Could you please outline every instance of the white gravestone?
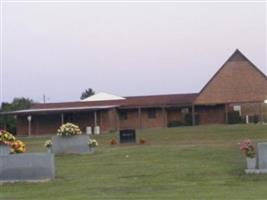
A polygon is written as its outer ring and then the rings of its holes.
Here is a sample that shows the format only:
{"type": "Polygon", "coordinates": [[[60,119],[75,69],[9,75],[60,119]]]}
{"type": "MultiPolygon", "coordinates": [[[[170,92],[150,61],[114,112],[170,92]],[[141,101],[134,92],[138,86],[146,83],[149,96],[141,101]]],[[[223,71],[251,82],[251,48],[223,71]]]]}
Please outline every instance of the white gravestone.
{"type": "Polygon", "coordinates": [[[54,154],[40,153],[23,153],[21,154],[12,154],[4,156],[0,156],[0,182],[7,182],[28,181],[35,181],[50,180],[55,177],[55,173],[54,154]]]}
{"type": "Polygon", "coordinates": [[[77,135],[73,136],[53,136],[52,139],[52,153],[57,154],[78,154],[89,153],[90,151],[90,149],[88,145],[89,137],[88,135],[77,135]]]}
{"type": "Polygon", "coordinates": [[[267,143],[259,143],[257,144],[258,154],[258,167],[261,171],[262,169],[265,170],[263,169],[267,170],[267,143]]]}

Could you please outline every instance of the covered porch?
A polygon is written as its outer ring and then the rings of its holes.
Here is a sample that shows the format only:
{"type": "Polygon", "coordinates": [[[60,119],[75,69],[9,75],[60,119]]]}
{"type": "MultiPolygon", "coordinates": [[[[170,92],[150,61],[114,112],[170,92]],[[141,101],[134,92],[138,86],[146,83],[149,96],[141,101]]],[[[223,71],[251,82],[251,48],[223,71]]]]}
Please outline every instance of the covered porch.
{"type": "Polygon", "coordinates": [[[17,127],[17,135],[23,135],[27,136],[38,135],[43,135],[56,134],[58,128],[61,125],[68,122],[78,125],[83,133],[89,132],[94,133],[107,132],[111,129],[115,129],[118,127],[113,127],[115,119],[112,115],[112,112],[114,112],[116,106],[92,106],[90,107],[61,108],[43,109],[32,109],[16,111],[12,112],[4,113],[2,114],[9,115],[14,115],[16,119],[17,127]]]}

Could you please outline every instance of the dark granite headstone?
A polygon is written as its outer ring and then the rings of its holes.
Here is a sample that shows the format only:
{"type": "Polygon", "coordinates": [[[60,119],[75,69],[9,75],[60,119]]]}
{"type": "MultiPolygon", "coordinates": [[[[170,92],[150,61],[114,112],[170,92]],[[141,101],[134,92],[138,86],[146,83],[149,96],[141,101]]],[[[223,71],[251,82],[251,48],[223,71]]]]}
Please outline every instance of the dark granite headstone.
{"type": "Polygon", "coordinates": [[[120,130],[120,134],[119,132],[120,138],[120,142],[121,144],[128,143],[136,143],[136,134],[134,129],[126,129],[124,130],[120,130]]]}

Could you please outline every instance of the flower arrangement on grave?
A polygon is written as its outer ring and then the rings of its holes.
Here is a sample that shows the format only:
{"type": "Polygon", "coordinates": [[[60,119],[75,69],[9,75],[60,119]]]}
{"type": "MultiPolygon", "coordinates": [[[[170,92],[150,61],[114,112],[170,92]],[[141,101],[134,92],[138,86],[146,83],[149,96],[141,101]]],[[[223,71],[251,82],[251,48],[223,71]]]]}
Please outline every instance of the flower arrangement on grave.
{"type": "Polygon", "coordinates": [[[252,143],[250,139],[247,139],[243,141],[240,145],[240,149],[244,154],[247,158],[255,158],[256,154],[256,149],[254,145],[252,143]]]}
{"type": "Polygon", "coordinates": [[[67,123],[62,125],[61,125],[59,129],[57,131],[57,135],[62,136],[69,136],[80,135],[82,133],[79,127],[79,126],[76,125],[71,123],[67,123]]]}
{"type": "Polygon", "coordinates": [[[46,140],[44,144],[45,147],[47,148],[51,148],[52,146],[52,141],[50,140],[46,140]]]}
{"type": "Polygon", "coordinates": [[[94,139],[89,139],[88,144],[90,148],[94,148],[98,146],[98,142],[94,139]]]}
{"type": "Polygon", "coordinates": [[[11,153],[24,153],[26,150],[25,144],[20,140],[14,140],[16,141],[12,142],[11,147],[11,153]]]}
{"type": "Polygon", "coordinates": [[[147,141],[143,138],[140,138],[139,143],[141,144],[145,144],[146,142],[147,141]]]}
{"type": "Polygon", "coordinates": [[[111,146],[112,145],[116,145],[117,144],[117,140],[114,138],[113,137],[110,141],[111,146]]]}
{"type": "Polygon", "coordinates": [[[12,134],[7,131],[3,130],[0,130],[0,144],[4,144],[8,145],[14,141],[17,139],[12,135],[12,134]]]}
{"type": "Polygon", "coordinates": [[[16,137],[12,134],[5,130],[0,130],[0,144],[4,144],[9,146],[11,150],[11,153],[24,153],[26,151],[26,147],[24,143],[20,140],[16,139],[16,137]]]}

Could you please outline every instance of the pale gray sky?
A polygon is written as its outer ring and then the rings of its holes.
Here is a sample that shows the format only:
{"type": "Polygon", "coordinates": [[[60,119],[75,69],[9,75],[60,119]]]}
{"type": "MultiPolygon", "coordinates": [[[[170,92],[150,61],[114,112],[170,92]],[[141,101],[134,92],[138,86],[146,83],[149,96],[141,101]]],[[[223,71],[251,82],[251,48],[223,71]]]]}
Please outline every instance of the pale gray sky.
{"type": "Polygon", "coordinates": [[[2,83],[3,101],[10,101],[15,97],[28,97],[38,101],[42,101],[42,95],[46,94],[50,102],[79,100],[80,95],[83,90],[91,86],[94,90],[107,92],[123,96],[198,92],[234,51],[237,47],[265,73],[267,72],[266,57],[266,3],[166,3],[162,2],[144,3],[21,3],[5,1],[3,5],[3,31],[3,66],[2,83]]]}

